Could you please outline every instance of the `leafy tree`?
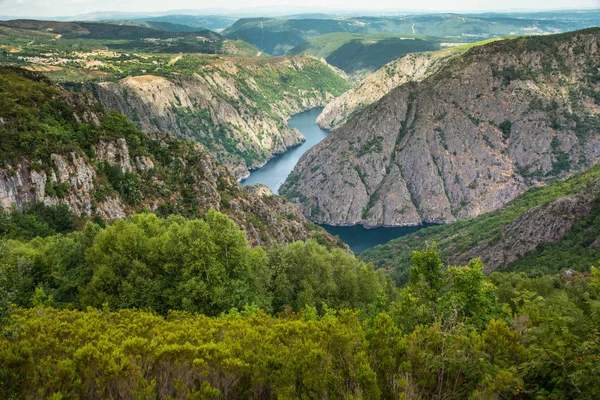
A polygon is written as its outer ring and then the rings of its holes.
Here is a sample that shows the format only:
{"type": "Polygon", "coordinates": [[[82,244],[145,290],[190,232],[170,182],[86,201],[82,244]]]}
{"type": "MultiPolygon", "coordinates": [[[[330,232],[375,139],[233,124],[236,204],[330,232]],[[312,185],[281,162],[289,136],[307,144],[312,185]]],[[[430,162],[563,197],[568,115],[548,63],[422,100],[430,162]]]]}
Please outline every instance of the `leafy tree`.
{"type": "Polygon", "coordinates": [[[444,265],[434,245],[423,251],[413,251],[412,260],[412,267],[410,271],[410,275],[409,284],[419,292],[421,298],[432,301],[436,299],[443,284],[442,280],[444,272],[444,265]]]}
{"type": "Polygon", "coordinates": [[[498,315],[500,311],[495,292],[495,286],[487,280],[483,272],[483,263],[478,259],[471,261],[468,266],[460,267],[450,267],[447,271],[447,287],[445,291],[438,299],[440,311],[446,318],[456,318],[459,320],[467,320],[472,324],[476,326],[483,327],[485,322],[498,315]]]}

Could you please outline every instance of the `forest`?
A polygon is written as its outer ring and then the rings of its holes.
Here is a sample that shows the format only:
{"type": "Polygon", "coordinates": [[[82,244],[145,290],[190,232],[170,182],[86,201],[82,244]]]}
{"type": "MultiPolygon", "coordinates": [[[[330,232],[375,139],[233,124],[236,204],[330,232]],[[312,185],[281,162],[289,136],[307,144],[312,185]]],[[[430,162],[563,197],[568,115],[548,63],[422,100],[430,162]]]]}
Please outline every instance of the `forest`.
{"type": "Polygon", "coordinates": [[[395,399],[596,398],[600,395],[598,346],[600,342],[600,272],[594,266],[584,273],[569,271],[558,275],[495,272],[486,277],[480,260],[461,267],[444,265],[434,245],[413,253],[409,281],[404,287],[395,287],[389,276],[340,249],[329,250],[313,241],[295,243],[288,246],[249,247],[243,232],[224,215],[211,209],[201,220],[141,214],[103,226],[89,221],[73,231],[73,222],[65,211],[37,209],[23,219],[5,211],[0,226],[6,238],[0,245],[1,309],[0,332],[0,398],[170,398],[174,399],[297,398],[395,399]],[[48,232],[34,238],[27,230],[45,224],[48,232]]]}

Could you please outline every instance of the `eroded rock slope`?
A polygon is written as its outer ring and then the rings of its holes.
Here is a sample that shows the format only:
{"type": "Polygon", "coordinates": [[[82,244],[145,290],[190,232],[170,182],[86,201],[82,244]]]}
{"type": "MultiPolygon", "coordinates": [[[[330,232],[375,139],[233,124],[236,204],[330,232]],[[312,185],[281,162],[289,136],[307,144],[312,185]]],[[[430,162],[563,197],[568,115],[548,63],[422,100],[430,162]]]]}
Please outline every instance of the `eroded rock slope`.
{"type": "Polygon", "coordinates": [[[316,221],[339,225],[397,226],[416,225],[426,222],[445,223],[476,216],[500,207],[527,189],[586,168],[597,162],[600,156],[599,84],[600,80],[599,29],[592,29],[565,34],[504,40],[474,48],[449,62],[436,73],[417,83],[413,82],[400,86],[361,112],[304,155],[280,191],[302,205],[305,214],[316,221]]]}
{"type": "Polygon", "coordinates": [[[179,138],[194,140],[203,144],[216,155],[217,159],[230,168],[237,180],[247,175],[249,170],[261,166],[271,157],[303,142],[304,138],[300,132],[287,126],[287,119],[293,114],[325,104],[348,88],[347,83],[334,69],[314,57],[270,58],[219,57],[205,60],[180,74],[132,76],[117,82],[107,82],[95,84],[92,91],[99,102],[109,109],[117,111],[131,118],[144,132],[168,132],[179,138]]]}
{"type": "Polygon", "coordinates": [[[146,136],[122,115],[105,112],[85,94],[65,92],[40,75],[16,68],[4,68],[0,69],[0,140],[0,207],[6,210],[13,208],[22,209],[35,202],[51,205],[65,204],[78,216],[83,218],[98,217],[105,220],[114,220],[147,210],[163,215],[177,214],[189,217],[200,217],[211,208],[226,214],[246,232],[249,242],[253,244],[286,243],[315,237],[335,245],[340,243],[304,217],[297,206],[278,196],[274,196],[265,186],[242,188],[228,169],[223,165],[201,144],[177,139],[164,132],[146,136]]]}

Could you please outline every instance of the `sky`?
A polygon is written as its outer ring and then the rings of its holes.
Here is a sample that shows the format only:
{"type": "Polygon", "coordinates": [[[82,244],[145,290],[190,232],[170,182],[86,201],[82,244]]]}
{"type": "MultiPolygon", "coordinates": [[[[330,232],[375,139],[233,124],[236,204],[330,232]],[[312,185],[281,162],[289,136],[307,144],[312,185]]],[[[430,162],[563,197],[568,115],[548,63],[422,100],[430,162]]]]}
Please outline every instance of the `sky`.
{"type": "MultiPolygon", "coordinates": [[[[504,0],[500,1],[466,0],[427,0],[404,2],[396,0],[310,0],[287,0],[283,1],[267,0],[108,0],[0,0],[0,15],[7,16],[19,16],[32,17],[73,16],[85,13],[101,11],[142,12],[157,12],[181,9],[191,9],[195,10],[211,8],[228,9],[235,14],[236,10],[245,9],[256,7],[270,9],[279,11],[289,9],[291,13],[304,12],[330,12],[356,10],[377,12],[397,10],[410,11],[501,11],[514,9],[519,10],[525,9],[530,10],[577,8],[600,8],[600,0],[504,0]]],[[[209,10],[220,14],[220,10],[209,10]]]]}

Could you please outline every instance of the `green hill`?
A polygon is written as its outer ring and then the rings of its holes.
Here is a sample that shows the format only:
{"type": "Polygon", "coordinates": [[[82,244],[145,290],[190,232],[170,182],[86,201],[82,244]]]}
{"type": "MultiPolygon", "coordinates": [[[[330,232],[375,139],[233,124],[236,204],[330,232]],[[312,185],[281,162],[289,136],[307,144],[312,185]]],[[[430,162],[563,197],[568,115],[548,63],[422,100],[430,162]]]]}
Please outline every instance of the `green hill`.
{"type": "MultiPolygon", "coordinates": [[[[0,21],[0,25],[12,28],[36,31],[40,31],[57,34],[66,39],[89,39],[112,40],[136,40],[147,38],[170,39],[181,37],[189,37],[193,36],[190,32],[170,31],[160,29],[156,29],[147,24],[134,25],[92,22],[62,22],[30,20],[13,20],[11,21],[0,21]]],[[[193,32],[200,35],[200,30],[198,29],[193,32]]],[[[204,30],[203,34],[209,34],[209,31],[204,30]]],[[[218,35],[211,33],[215,39],[218,35]]]]}
{"type": "Polygon", "coordinates": [[[0,21],[0,46],[20,56],[29,56],[36,57],[43,53],[61,52],[62,59],[69,57],[69,53],[75,53],[93,51],[105,51],[147,53],[183,53],[228,54],[248,56],[255,56],[259,51],[256,47],[240,40],[228,40],[216,33],[208,30],[163,22],[113,21],[105,23],[40,21],[36,20],[14,20],[10,21],[0,21]]]}
{"type": "Polygon", "coordinates": [[[501,36],[533,34],[548,34],[580,29],[600,24],[600,13],[592,10],[588,13],[574,13],[569,16],[557,13],[554,17],[533,13],[513,17],[507,14],[439,14],[369,17],[344,17],[325,19],[248,18],[239,20],[222,32],[226,37],[244,40],[257,46],[261,51],[276,55],[281,55],[312,38],[330,33],[343,32],[366,34],[377,33],[412,35],[421,35],[433,37],[442,37],[449,42],[460,41],[477,41],[501,36]]]}
{"type": "Polygon", "coordinates": [[[172,32],[197,32],[206,31],[207,29],[203,27],[199,26],[194,27],[186,25],[173,23],[169,22],[159,21],[152,21],[130,20],[108,20],[100,22],[113,25],[119,25],[139,27],[147,28],[161,31],[172,32]]]}
{"type": "Polygon", "coordinates": [[[363,260],[374,263],[377,267],[392,270],[398,282],[403,283],[407,282],[412,250],[423,249],[434,242],[443,259],[452,264],[459,264],[466,259],[481,257],[489,270],[501,269],[555,273],[570,269],[584,271],[600,259],[600,164],[567,180],[532,189],[519,196],[501,209],[468,220],[427,228],[365,251],[361,256],[363,260]]]}
{"type": "Polygon", "coordinates": [[[316,37],[290,50],[288,54],[300,54],[311,55],[326,59],[328,63],[337,67],[348,73],[365,72],[372,72],[389,62],[399,58],[408,53],[431,51],[440,49],[442,39],[411,35],[375,34],[363,34],[342,32],[328,34],[316,37]]]}

